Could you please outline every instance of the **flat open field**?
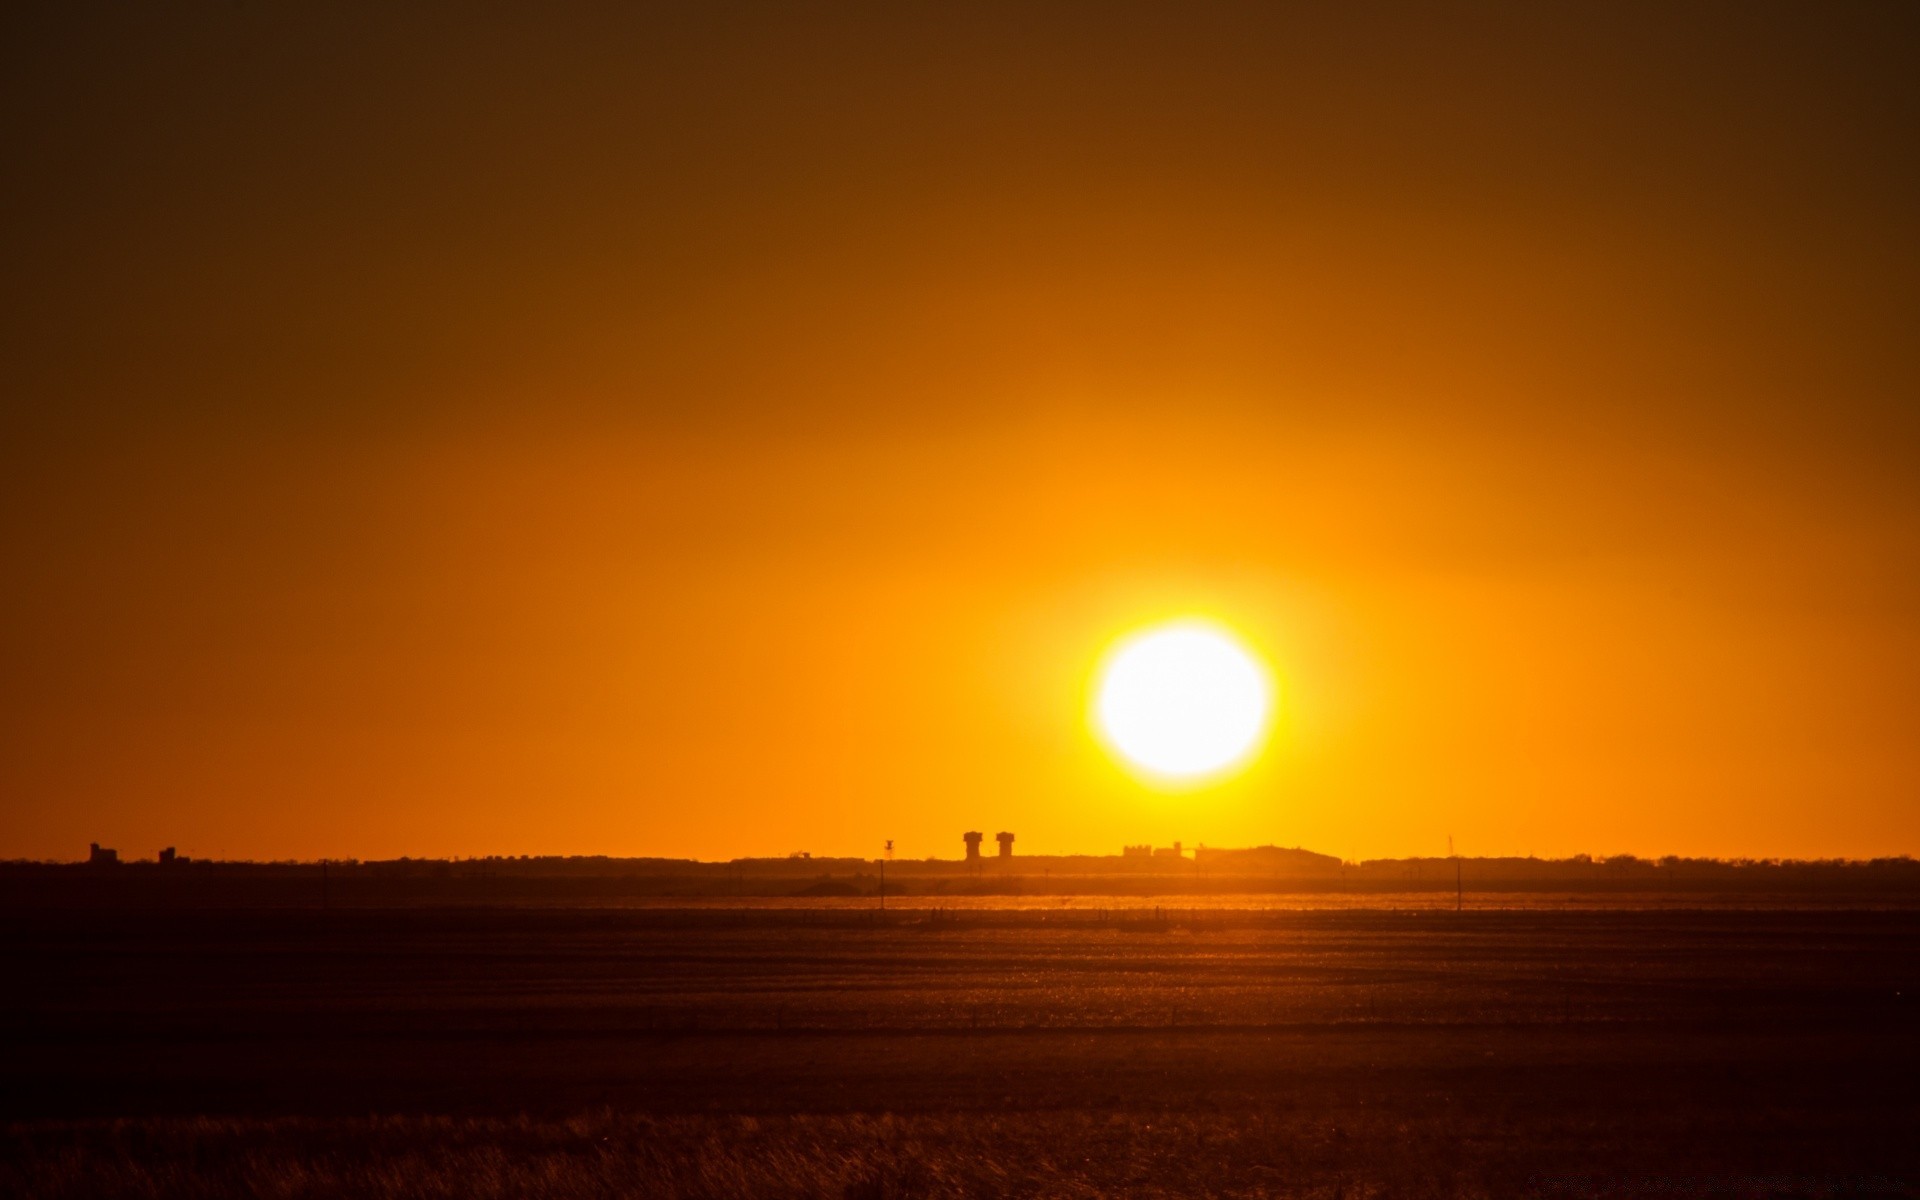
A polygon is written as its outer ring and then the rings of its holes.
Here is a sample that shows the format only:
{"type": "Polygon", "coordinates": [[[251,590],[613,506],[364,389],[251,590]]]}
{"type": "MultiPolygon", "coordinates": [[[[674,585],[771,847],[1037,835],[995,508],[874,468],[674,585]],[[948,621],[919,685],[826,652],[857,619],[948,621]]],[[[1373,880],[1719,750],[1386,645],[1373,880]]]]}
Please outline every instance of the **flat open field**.
{"type": "Polygon", "coordinates": [[[1586,1195],[1643,1192],[1708,1195],[1914,1195],[1920,1176],[1920,913],[1906,910],[1509,908],[1494,910],[1029,907],[896,910],[826,906],[679,909],[13,910],[1,926],[0,1108],[10,1123],[0,1155],[0,1194],[461,1195],[1586,1195]]]}

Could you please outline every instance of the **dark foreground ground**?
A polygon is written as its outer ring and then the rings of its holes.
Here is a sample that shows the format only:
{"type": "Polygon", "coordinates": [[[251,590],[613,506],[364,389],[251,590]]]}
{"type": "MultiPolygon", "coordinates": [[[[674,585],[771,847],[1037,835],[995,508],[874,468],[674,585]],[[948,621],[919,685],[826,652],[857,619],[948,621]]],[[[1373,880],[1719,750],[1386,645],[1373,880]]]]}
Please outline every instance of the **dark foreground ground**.
{"type": "Polygon", "coordinates": [[[840,910],[588,910],[501,908],[378,910],[10,910],[1,924],[0,1196],[1107,1196],[1920,1195],[1920,915],[1910,911],[1361,911],[1173,913],[1023,910],[877,914],[840,910]]]}

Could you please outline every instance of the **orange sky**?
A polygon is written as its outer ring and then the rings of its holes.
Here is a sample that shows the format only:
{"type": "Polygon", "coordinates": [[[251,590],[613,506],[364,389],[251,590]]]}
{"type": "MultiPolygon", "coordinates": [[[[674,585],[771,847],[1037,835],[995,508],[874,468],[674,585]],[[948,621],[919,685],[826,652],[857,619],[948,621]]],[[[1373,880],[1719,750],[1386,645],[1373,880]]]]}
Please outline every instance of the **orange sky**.
{"type": "Polygon", "coordinates": [[[1920,490],[1916,483],[1916,22],[1908,7],[1381,8],[1073,7],[643,17],[614,8],[532,16],[61,11],[4,17],[6,190],[0,356],[0,856],[75,857],[88,843],[238,857],[532,853],[669,854],[957,854],[962,829],[1015,829],[1022,852],[1110,852],[1126,841],[1299,844],[1342,855],[1604,852],[1860,856],[1920,852],[1920,490]],[[1278,671],[1281,725],[1266,757],[1233,782],[1176,796],[1147,791],[1107,761],[1084,729],[1087,676],[1112,638],[1158,616],[1207,613],[1256,644],[1278,671]]]}

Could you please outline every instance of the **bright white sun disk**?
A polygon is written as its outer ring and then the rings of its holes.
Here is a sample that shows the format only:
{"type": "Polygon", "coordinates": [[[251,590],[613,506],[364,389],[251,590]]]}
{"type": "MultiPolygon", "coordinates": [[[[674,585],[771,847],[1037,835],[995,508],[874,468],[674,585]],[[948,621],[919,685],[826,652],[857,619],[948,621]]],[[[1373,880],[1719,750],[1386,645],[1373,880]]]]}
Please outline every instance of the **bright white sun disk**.
{"type": "Polygon", "coordinates": [[[1192,779],[1218,773],[1243,761],[1257,749],[1267,729],[1272,709],[1272,688],[1259,661],[1226,631],[1205,621],[1180,621],[1157,626],[1129,637],[1113,649],[1103,666],[1096,692],[1095,718],[1100,734],[1125,760],[1151,774],[1172,779],[1192,779]]]}

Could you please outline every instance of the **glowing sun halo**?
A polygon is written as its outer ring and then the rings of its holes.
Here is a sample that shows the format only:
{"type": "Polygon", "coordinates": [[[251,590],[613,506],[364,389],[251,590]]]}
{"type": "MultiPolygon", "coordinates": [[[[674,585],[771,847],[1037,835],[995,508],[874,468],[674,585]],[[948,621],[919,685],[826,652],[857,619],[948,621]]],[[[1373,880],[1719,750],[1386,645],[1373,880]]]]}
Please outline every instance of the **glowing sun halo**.
{"type": "Polygon", "coordinates": [[[1155,626],[1128,637],[1115,646],[1102,665],[1095,690],[1094,721],[1100,736],[1127,762],[1151,776],[1174,781],[1190,781],[1216,775],[1245,761],[1256,751],[1266,731],[1273,706],[1271,685],[1261,662],[1226,630],[1205,621],[1183,620],[1155,626]]]}

